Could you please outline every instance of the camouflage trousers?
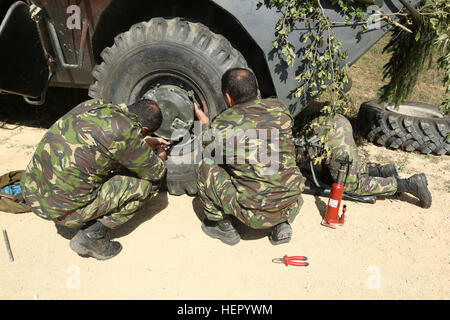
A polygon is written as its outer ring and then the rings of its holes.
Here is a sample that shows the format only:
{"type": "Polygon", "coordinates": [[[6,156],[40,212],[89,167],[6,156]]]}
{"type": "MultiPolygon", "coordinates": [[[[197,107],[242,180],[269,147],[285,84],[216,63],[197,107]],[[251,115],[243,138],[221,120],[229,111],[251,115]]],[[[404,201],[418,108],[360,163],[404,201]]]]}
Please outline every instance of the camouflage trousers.
{"type": "Polygon", "coordinates": [[[369,176],[369,172],[367,164],[363,163],[358,156],[357,147],[353,137],[352,127],[349,121],[343,115],[338,115],[327,124],[332,129],[327,133],[330,152],[324,162],[334,180],[337,181],[338,176],[342,161],[348,160],[349,162],[344,180],[345,192],[349,194],[362,196],[369,195],[393,195],[397,190],[397,181],[395,177],[390,177],[386,178],[369,176]]]}
{"type": "Polygon", "coordinates": [[[242,223],[254,229],[262,229],[269,228],[286,221],[292,223],[297,215],[303,203],[301,196],[297,202],[285,209],[273,214],[262,211],[257,212],[241,207],[238,201],[238,193],[227,171],[215,163],[209,160],[203,160],[197,168],[197,173],[198,177],[197,181],[199,198],[202,203],[204,212],[208,220],[215,221],[223,220],[228,215],[234,216],[242,223]]]}
{"type": "Polygon", "coordinates": [[[71,228],[76,228],[80,227],[87,222],[98,219],[102,224],[111,229],[114,229],[130,220],[149,198],[155,192],[156,186],[149,181],[128,176],[116,175],[104,183],[98,191],[97,197],[88,205],[77,210],[62,220],[56,219],[54,223],[71,228]]]}

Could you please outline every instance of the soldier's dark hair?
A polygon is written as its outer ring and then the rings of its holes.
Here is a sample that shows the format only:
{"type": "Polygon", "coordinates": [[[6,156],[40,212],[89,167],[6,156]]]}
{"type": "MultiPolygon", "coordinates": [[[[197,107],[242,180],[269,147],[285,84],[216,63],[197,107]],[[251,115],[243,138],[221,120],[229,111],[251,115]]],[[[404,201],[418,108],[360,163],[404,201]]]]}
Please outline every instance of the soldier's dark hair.
{"type": "Polygon", "coordinates": [[[257,92],[258,88],[256,79],[254,75],[250,70],[242,68],[233,68],[228,70],[223,74],[222,79],[222,94],[228,93],[235,103],[241,103],[256,99],[257,97],[257,92]]]}
{"type": "Polygon", "coordinates": [[[128,106],[129,111],[137,115],[138,119],[142,126],[148,127],[151,132],[158,130],[161,125],[162,121],[162,114],[160,109],[155,101],[147,99],[143,99],[136,102],[128,106]]]}

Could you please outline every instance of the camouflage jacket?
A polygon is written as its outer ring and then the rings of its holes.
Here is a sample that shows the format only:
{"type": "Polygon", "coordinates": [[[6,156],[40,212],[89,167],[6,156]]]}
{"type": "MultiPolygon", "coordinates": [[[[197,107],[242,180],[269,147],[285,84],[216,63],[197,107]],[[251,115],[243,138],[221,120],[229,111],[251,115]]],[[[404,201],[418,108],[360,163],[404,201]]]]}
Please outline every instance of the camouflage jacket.
{"type": "Polygon", "coordinates": [[[124,104],[118,105],[107,104],[99,100],[89,100],[77,106],[51,126],[39,144],[31,161],[27,167],[21,181],[24,198],[33,211],[44,218],[52,220],[86,205],[93,200],[102,184],[118,171],[128,170],[142,179],[153,181],[160,180],[165,172],[165,164],[153,151],[141,133],[141,126],[137,118],[124,104]]]}
{"type": "MultiPolygon", "coordinates": [[[[305,129],[301,131],[297,139],[298,144],[296,146],[296,161],[301,166],[313,161],[315,165],[322,164],[320,163],[327,164],[331,161],[329,149],[338,147],[343,143],[342,139],[335,139],[341,136],[341,131],[344,130],[344,125],[342,125],[342,119],[346,120],[344,116],[338,114],[336,116],[329,118],[325,116],[319,116],[310,121],[305,127],[306,128],[312,127],[314,130],[308,130],[308,134],[305,129]],[[328,151],[325,143],[328,139],[328,151]]],[[[350,133],[352,129],[350,125],[350,133]]]]}
{"type": "Polygon", "coordinates": [[[218,115],[211,124],[211,129],[219,131],[222,137],[222,145],[223,167],[230,173],[231,179],[238,192],[238,202],[244,208],[269,212],[276,212],[296,202],[299,198],[304,186],[304,180],[296,164],[294,146],[292,133],[293,121],[288,109],[278,99],[265,99],[235,105],[218,115]],[[233,137],[230,141],[230,132],[233,137]],[[234,145],[230,144],[234,141],[234,145]]]}

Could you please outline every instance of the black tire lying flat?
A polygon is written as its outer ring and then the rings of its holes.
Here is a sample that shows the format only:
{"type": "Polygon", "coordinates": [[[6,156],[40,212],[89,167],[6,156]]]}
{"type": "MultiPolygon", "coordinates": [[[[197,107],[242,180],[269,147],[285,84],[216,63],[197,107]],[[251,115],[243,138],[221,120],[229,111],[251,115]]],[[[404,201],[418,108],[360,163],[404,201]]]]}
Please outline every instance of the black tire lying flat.
{"type": "MultiPolygon", "coordinates": [[[[93,76],[96,81],[90,88],[89,95],[94,98],[99,98],[116,103],[132,103],[136,98],[136,88],[142,79],[161,70],[168,70],[189,80],[195,85],[207,104],[210,120],[226,107],[222,97],[221,88],[221,78],[224,72],[230,68],[239,67],[247,68],[247,63],[241,54],[233,48],[227,39],[210,31],[207,27],[199,23],[193,23],[177,18],[172,19],[154,18],[147,22],[143,22],[133,25],[130,30],[115,37],[114,45],[103,50],[101,55],[104,61],[93,69],[93,76]]],[[[169,155],[167,162],[167,186],[170,194],[179,195],[184,193],[193,194],[197,193],[196,178],[194,170],[195,166],[191,164],[176,164],[169,155]]]]}
{"type": "Polygon", "coordinates": [[[371,142],[380,145],[393,149],[400,149],[409,152],[418,151],[424,154],[428,154],[441,155],[450,154],[450,141],[446,141],[446,137],[450,130],[450,117],[441,115],[437,106],[416,102],[406,102],[399,106],[397,111],[389,107],[386,103],[375,101],[369,101],[362,104],[359,110],[357,121],[359,134],[366,138],[371,142]]]}

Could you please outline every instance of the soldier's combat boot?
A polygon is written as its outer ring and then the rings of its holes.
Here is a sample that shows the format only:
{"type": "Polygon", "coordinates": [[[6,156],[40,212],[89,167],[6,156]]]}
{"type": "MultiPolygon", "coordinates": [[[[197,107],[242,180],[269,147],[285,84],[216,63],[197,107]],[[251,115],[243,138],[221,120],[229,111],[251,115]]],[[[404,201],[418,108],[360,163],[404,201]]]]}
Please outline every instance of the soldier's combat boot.
{"type": "Polygon", "coordinates": [[[425,174],[416,174],[406,179],[397,179],[397,192],[405,192],[409,193],[418,198],[419,198],[421,207],[426,208],[430,208],[432,201],[432,197],[430,192],[427,186],[428,184],[425,174]]]}
{"type": "Polygon", "coordinates": [[[273,227],[272,232],[269,236],[269,240],[273,245],[277,245],[289,242],[291,240],[292,234],[292,229],[289,223],[287,222],[283,222],[273,227]]]}
{"type": "Polygon", "coordinates": [[[225,243],[229,245],[233,245],[237,244],[240,240],[240,236],[239,234],[232,224],[230,220],[226,218],[226,219],[218,221],[212,221],[205,218],[201,226],[202,230],[209,236],[213,238],[218,239],[225,243]]]}
{"type": "Polygon", "coordinates": [[[369,176],[376,177],[381,177],[385,178],[390,177],[394,177],[399,178],[398,168],[396,164],[392,163],[393,164],[389,164],[381,166],[377,166],[369,167],[369,176]]]}
{"type": "Polygon", "coordinates": [[[75,236],[71,239],[70,244],[71,249],[81,256],[84,257],[92,257],[101,260],[107,260],[117,255],[121,251],[122,247],[120,243],[115,241],[110,241],[109,229],[100,222],[97,221],[93,224],[80,229],[75,236]]]}

